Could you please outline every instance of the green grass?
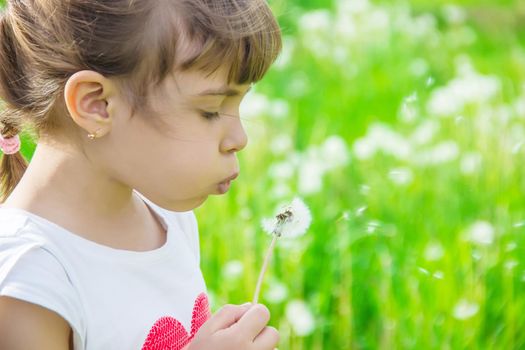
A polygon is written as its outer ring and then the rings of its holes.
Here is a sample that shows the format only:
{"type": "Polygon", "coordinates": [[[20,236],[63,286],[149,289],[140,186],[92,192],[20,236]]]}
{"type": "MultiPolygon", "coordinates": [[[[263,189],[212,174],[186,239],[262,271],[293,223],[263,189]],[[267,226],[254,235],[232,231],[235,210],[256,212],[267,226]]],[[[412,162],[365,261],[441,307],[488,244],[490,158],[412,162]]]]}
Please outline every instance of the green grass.
{"type": "Polygon", "coordinates": [[[240,155],[242,173],[227,196],[212,198],[197,211],[201,232],[202,266],[215,309],[225,303],[243,303],[251,299],[264,253],[271,239],[259,229],[259,220],[272,214],[276,206],[300,194],[311,207],[314,222],[306,236],[293,242],[279,242],[260,300],[271,308],[273,325],[281,330],[281,350],[322,349],[525,349],[525,257],[525,177],[523,163],[525,144],[525,84],[524,9],[521,1],[456,1],[462,21],[449,21],[444,1],[376,2],[354,17],[344,16],[336,1],[313,0],[273,1],[287,40],[288,63],[275,67],[255,89],[255,96],[266,96],[267,102],[256,108],[251,95],[244,107],[250,144],[240,155]],[[304,302],[316,325],[301,335],[297,334],[299,315],[286,315],[286,309],[294,299],[304,302]],[[436,116],[427,105],[457,77],[463,84],[454,93],[445,93],[441,106],[454,107],[448,115],[436,116]],[[327,138],[336,134],[346,145],[349,162],[329,161],[345,154],[344,149],[330,153],[321,150],[327,138]],[[335,34],[338,15],[355,24],[355,36],[335,34]],[[431,132],[418,138],[413,135],[425,125],[431,132]],[[376,146],[379,150],[367,157],[365,153],[376,146]],[[316,17],[303,17],[309,13],[322,10],[316,17]],[[462,94],[466,103],[456,104],[462,94]],[[281,298],[274,293],[285,288],[281,298]],[[497,83],[483,79],[491,75],[497,83]],[[324,48],[311,50],[312,44],[324,48]]]}
{"type": "MultiPolygon", "coordinates": [[[[500,108],[524,101],[523,84],[525,76],[523,32],[517,3],[465,2],[463,22],[449,23],[439,2],[414,1],[412,7],[390,2],[374,5],[362,14],[356,30],[365,32],[346,42],[334,34],[333,17],[329,26],[310,33],[297,24],[305,13],[323,8],[322,2],[295,2],[276,5],[285,33],[296,44],[288,65],[274,69],[255,89],[272,100],[286,100],[290,112],[278,119],[269,108],[246,120],[252,141],[241,157],[243,174],[226,198],[214,198],[197,211],[201,224],[204,273],[218,304],[249,301],[269,238],[258,227],[260,219],[271,214],[277,204],[300,193],[311,207],[314,219],[309,235],[290,247],[278,247],[262,299],[271,308],[273,324],[282,330],[280,349],[516,349],[525,348],[525,317],[521,311],[525,305],[525,238],[522,223],[525,219],[523,161],[524,111],[510,108],[507,121],[500,108]],[[501,87],[490,99],[473,101],[446,117],[433,116],[426,106],[437,90],[456,78],[459,56],[479,75],[495,75],[501,87]],[[332,134],[346,140],[351,161],[326,172],[321,190],[301,194],[301,164],[312,158],[305,156],[332,134]],[[406,140],[427,120],[440,126],[434,136],[419,143],[408,142],[412,150],[408,157],[395,147],[366,159],[358,158],[354,144],[378,121],[406,140]],[[285,312],[289,300],[304,300],[315,319],[315,328],[308,336],[298,336],[285,312]],[[426,152],[447,139],[456,143],[458,154],[435,164],[417,165],[426,152]],[[466,239],[475,222],[487,222],[493,229],[493,240],[485,245],[466,239]],[[288,286],[288,295],[283,300],[265,299],[264,293],[277,283],[288,286]],[[382,13],[392,20],[385,28],[364,31],[374,13],[382,13]],[[222,267],[230,260],[238,260],[245,266],[242,275],[226,278],[222,267]],[[289,163],[295,173],[289,178],[275,178],[270,170],[274,163],[289,163]],[[283,135],[289,135],[292,147],[282,154],[272,152],[272,141],[283,135]],[[404,122],[400,112],[406,98],[416,92],[417,98],[404,104],[416,118],[404,122]],[[314,53],[306,47],[317,40],[326,44],[327,56],[314,53]],[[471,151],[480,163],[470,173],[461,170],[461,163],[466,168],[471,151]],[[397,186],[390,178],[409,173],[413,180],[397,186]],[[277,185],[289,187],[289,195],[275,194],[272,189],[277,185]],[[441,246],[442,253],[432,259],[431,250],[441,246]],[[497,14],[492,24],[487,18],[496,8],[497,14]],[[340,64],[334,56],[336,51],[346,59],[340,64]]],[[[325,5],[331,17],[338,15],[336,4],[325,5]]],[[[244,109],[250,111],[249,101],[244,109]]]]}

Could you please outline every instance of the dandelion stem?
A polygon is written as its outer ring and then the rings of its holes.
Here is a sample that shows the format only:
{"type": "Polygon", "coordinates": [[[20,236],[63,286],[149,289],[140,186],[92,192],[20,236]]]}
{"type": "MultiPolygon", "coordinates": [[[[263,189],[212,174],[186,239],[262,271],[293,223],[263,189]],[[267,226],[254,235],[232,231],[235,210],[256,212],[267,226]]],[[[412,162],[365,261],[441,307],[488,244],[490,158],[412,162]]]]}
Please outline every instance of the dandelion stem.
{"type": "Polygon", "coordinates": [[[253,304],[257,304],[264,276],[266,271],[276,243],[278,236],[274,234],[273,237],[272,241],[270,245],[266,254],[264,262],[259,275],[253,299],[253,304]]]}

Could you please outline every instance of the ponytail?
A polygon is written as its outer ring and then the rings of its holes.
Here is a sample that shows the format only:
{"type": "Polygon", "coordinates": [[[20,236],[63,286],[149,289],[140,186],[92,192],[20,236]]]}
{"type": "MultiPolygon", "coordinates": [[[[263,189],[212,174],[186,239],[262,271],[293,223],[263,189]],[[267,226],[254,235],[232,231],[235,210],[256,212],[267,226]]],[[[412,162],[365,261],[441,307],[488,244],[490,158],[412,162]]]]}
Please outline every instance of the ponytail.
{"type": "Polygon", "coordinates": [[[27,162],[21,153],[19,151],[13,154],[3,154],[1,163],[0,164],[0,202],[3,203],[11,193],[14,189],[22,177],[27,167],[27,162]]]}
{"type": "MultiPolygon", "coordinates": [[[[12,75],[18,75],[22,73],[16,59],[16,49],[13,44],[13,40],[10,29],[4,14],[0,14],[0,97],[8,103],[12,105],[16,105],[15,101],[16,97],[13,93],[13,88],[9,86],[12,81],[12,75]],[[9,74],[11,78],[8,80],[9,74]]],[[[23,175],[27,167],[27,162],[17,147],[9,152],[1,148],[3,154],[0,166],[0,203],[4,202],[14,189],[23,175]]],[[[0,110],[0,139],[3,141],[18,137],[22,122],[21,116],[15,112],[14,113],[6,106],[2,106],[2,110],[0,110]]]]}

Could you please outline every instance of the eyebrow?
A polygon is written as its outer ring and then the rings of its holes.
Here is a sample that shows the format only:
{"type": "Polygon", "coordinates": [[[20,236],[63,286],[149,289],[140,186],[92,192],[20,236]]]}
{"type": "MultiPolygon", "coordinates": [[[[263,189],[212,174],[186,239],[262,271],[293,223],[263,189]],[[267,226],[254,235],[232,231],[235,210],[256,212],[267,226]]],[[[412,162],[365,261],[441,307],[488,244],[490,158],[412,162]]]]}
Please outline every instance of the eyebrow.
{"type": "MultiPolygon", "coordinates": [[[[197,96],[229,96],[227,97],[234,96],[238,96],[242,93],[238,90],[234,89],[224,86],[217,89],[209,89],[202,92],[196,95],[197,96]]],[[[251,85],[246,91],[246,93],[252,89],[251,85]]]]}

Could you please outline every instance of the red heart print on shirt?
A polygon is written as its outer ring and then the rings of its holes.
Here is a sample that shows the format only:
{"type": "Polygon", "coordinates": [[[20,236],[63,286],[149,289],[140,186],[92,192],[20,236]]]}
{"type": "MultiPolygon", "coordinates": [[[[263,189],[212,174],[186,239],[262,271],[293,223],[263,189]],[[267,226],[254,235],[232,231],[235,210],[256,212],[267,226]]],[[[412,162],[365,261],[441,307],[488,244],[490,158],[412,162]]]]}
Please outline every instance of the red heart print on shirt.
{"type": "Polygon", "coordinates": [[[181,323],[173,317],[165,316],[156,321],[150,331],[141,350],[181,350],[189,344],[199,329],[211,316],[208,299],[206,293],[200,293],[197,298],[194,305],[191,324],[191,332],[189,335],[181,323]]]}

